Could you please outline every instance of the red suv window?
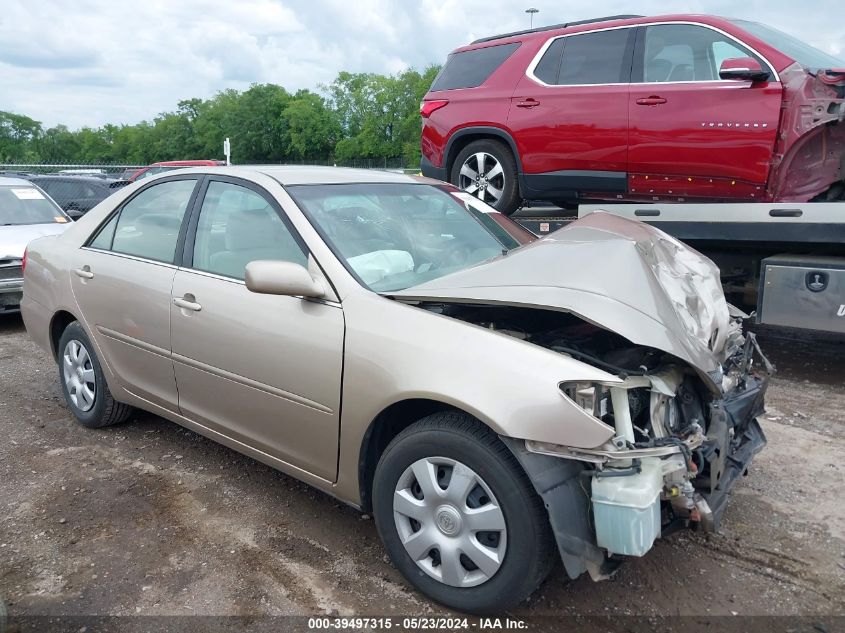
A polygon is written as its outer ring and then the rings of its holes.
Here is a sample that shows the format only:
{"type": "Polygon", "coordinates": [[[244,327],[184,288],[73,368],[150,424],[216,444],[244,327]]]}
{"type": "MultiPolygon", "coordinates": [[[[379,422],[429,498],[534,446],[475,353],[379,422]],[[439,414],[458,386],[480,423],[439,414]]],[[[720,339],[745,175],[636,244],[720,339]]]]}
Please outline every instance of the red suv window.
{"type": "Polygon", "coordinates": [[[434,91],[476,87],[481,85],[518,47],[520,43],[511,43],[464,51],[451,54],[443,68],[434,81],[430,90],[434,91]]]}
{"type": "Polygon", "coordinates": [[[574,85],[628,83],[630,75],[630,58],[628,52],[632,30],[627,28],[601,31],[576,35],[561,37],[553,41],[535,67],[533,74],[538,80],[551,85],[574,85]]]}

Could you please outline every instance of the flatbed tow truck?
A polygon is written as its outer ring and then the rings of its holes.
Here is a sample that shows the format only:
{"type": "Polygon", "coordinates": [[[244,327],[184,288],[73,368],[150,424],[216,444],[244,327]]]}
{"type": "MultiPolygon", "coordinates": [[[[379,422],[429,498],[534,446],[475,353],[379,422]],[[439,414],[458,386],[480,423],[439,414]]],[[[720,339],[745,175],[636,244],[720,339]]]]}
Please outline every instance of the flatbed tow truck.
{"type": "Polygon", "coordinates": [[[540,236],[553,232],[579,217],[600,210],[651,224],[691,246],[714,261],[720,268],[723,286],[728,301],[744,310],[754,313],[756,323],[845,334],[845,202],[769,203],[628,203],[580,204],[576,212],[544,207],[524,207],[511,217],[527,229],[540,236]]]}

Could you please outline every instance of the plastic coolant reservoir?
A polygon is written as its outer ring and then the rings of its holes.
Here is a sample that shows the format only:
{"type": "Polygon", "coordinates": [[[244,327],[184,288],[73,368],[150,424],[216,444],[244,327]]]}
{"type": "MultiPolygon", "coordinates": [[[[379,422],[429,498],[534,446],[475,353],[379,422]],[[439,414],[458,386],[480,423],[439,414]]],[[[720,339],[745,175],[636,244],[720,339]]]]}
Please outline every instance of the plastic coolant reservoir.
{"type": "Polygon", "coordinates": [[[642,557],[652,546],[654,541],[661,533],[660,493],[663,485],[662,467],[659,458],[646,458],[641,460],[641,473],[617,477],[592,477],[592,503],[598,546],[607,549],[610,553],[642,557]]]}

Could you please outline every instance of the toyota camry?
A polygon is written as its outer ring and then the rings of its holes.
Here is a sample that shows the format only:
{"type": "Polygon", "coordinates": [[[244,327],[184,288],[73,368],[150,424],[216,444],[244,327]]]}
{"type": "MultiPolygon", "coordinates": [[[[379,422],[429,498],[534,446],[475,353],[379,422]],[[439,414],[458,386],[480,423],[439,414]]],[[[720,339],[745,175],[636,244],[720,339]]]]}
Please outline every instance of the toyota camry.
{"type": "Polygon", "coordinates": [[[112,195],[63,233],[31,242],[25,259],[23,315],[31,337],[54,356],[68,409],[83,426],[96,428],[122,422],[137,408],[156,414],[273,466],[371,515],[393,564],[417,590],[439,603],[470,613],[501,612],[530,596],[559,559],[570,577],[608,578],[625,558],[646,555],[657,539],[679,528],[717,529],[733,486],[766,441],[758,423],[770,368],[752,334],[742,332],[743,315],[726,303],[714,264],[654,227],[602,213],[594,213],[540,240],[475,198],[437,181],[384,172],[307,167],[203,167],[145,179],[112,195]]]}

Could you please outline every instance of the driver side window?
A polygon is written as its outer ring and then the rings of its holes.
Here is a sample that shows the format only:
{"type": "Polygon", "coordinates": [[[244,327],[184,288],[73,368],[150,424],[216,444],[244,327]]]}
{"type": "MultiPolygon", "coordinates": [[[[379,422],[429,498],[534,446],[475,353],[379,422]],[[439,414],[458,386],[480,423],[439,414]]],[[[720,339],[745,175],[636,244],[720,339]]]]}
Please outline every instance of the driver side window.
{"type": "Polygon", "coordinates": [[[686,24],[663,24],[646,27],[643,66],[643,82],[648,83],[663,83],[713,81],[719,81],[719,69],[724,59],[743,57],[751,57],[758,60],[762,66],[766,67],[762,60],[737,42],[715,30],[701,26],[686,24]]]}
{"type": "Polygon", "coordinates": [[[307,255],[276,211],[264,197],[251,189],[226,182],[212,181],[208,187],[200,212],[193,251],[192,267],[197,270],[205,271],[240,280],[244,279],[246,266],[249,262],[257,260],[283,260],[307,266],[307,255]]]}

